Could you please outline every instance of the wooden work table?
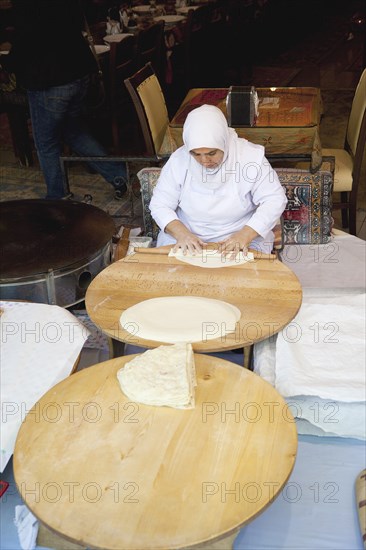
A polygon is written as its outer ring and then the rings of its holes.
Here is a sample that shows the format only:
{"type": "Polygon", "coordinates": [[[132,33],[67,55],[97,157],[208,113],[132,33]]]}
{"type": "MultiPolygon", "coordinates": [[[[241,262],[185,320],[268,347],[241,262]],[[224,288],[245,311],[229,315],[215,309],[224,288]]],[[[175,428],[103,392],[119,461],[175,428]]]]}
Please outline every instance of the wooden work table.
{"type": "Polygon", "coordinates": [[[19,432],[14,455],[14,472],[17,486],[27,506],[46,526],[67,539],[87,547],[106,550],[171,550],[206,543],[209,549],[213,541],[235,532],[243,525],[252,520],[274,501],[291,474],[297,453],[297,435],[294,420],[284,400],[270,384],[249,371],[222,359],[195,354],[197,378],[196,407],[190,410],[148,406],[129,401],[120,389],[116,374],[132,356],[114,359],[80,371],[49,390],[28,414],[19,432]]]}
{"type": "Polygon", "coordinates": [[[163,296],[197,296],[225,301],[240,309],[241,317],[237,324],[235,332],[215,339],[191,343],[195,351],[208,352],[236,349],[267,338],[278,332],[294,318],[301,304],[302,296],[301,286],[297,278],[291,270],[276,259],[260,259],[237,266],[217,268],[203,268],[187,264],[174,257],[169,257],[167,252],[160,254],[156,248],[147,253],[136,253],[112,264],[97,275],[87,289],[85,301],[88,314],[94,323],[106,334],[115,340],[144,347],[155,347],[164,343],[140,338],[138,333],[133,335],[123,329],[119,322],[122,312],[141,301],[163,296]]]}

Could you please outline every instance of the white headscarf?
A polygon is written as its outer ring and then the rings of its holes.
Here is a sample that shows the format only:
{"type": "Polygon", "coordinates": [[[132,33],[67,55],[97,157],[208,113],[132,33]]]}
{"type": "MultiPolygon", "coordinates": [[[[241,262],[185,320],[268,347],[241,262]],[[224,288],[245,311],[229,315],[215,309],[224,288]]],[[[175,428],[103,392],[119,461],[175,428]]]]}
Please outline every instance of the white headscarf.
{"type": "Polygon", "coordinates": [[[227,176],[230,172],[230,166],[234,166],[236,159],[236,149],[238,137],[234,129],[228,127],[227,121],[224,115],[220,109],[211,105],[204,105],[195,109],[188,114],[183,127],[183,141],[189,155],[189,161],[188,170],[194,181],[209,188],[214,189],[224,184],[227,180],[227,176]],[[220,165],[214,168],[207,168],[201,165],[189,152],[194,149],[203,148],[218,149],[224,152],[223,160],[220,165]]]}

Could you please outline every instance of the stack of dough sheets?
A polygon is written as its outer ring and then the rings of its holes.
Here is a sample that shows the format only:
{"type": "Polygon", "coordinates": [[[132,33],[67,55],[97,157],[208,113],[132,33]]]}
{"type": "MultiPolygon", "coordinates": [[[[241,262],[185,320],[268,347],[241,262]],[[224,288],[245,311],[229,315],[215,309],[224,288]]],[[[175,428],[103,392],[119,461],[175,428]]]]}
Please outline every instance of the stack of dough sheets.
{"type": "Polygon", "coordinates": [[[160,346],[135,357],[117,372],[117,377],[122,391],[130,400],[148,405],[165,406],[181,409],[190,409],[195,407],[194,391],[196,384],[196,379],[194,357],[191,344],[185,343],[179,343],[169,346],[160,346]]]}

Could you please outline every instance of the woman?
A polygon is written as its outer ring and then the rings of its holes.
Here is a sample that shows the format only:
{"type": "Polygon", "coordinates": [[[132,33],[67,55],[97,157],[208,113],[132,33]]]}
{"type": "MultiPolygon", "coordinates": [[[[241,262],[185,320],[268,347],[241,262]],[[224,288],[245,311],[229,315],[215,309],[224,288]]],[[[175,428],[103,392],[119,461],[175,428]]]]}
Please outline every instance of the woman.
{"type": "Polygon", "coordinates": [[[268,253],[272,250],[273,240],[272,229],[286,207],[286,196],[277,176],[264,155],[264,147],[249,142],[245,139],[239,138],[233,129],[229,128],[225,117],[219,108],[209,105],[204,105],[190,112],[183,127],[183,146],[173,153],[163,168],[150,204],[151,213],[161,230],[158,237],[157,245],[174,244],[174,250],[181,248],[184,253],[196,253],[201,251],[204,244],[208,242],[220,242],[223,254],[228,255],[241,250],[246,251],[249,246],[268,253]]]}

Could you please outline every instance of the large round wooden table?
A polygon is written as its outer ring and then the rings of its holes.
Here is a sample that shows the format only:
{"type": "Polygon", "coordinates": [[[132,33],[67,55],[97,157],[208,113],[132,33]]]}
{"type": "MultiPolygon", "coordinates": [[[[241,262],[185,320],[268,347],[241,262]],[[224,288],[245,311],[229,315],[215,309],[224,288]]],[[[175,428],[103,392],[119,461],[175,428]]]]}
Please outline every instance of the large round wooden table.
{"type": "Polygon", "coordinates": [[[208,549],[213,541],[236,531],[263,511],[281,491],[293,468],[297,450],[297,435],[294,420],[283,399],[273,387],[252,372],[224,360],[205,355],[195,354],[197,376],[196,407],[190,410],[148,406],[129,401],[120,389],[116,373],[132,356],[117,358],[81,371],[62,381],[42,397],[27,416],[19,432],[14,453],[14,471],[16,483],[27,506],[45,525],[67,539],[91,548],[107,550],[169,550],[194,546],[208,541],[208,549]]]}
{"type": "Polygon", "coordinates": [[[88,315],[97,326],[112,339],[147,348],[155,347],[165,343],[141,338],[138,333],[132,334],[123,329],[120,323],[120,318],[123,311],[139,302],[153,298],[171,296],[197,296],[225,301],[240,309],[241,317],[236,326],[235,332],[217,338],[193,342],[193,350],[200,352],[213,352],[241,348],[267,338],[278,332],[294,318],[300,307],[302,299],[301,285],[295,274],[277,259],[260,259],[240,265],[218,268],[203,268],[187,264],[174,257],[169,257],[165,246],[130,255],[123,259],[112,264],[98,274],[87,289],[85,302],[88,315]]]}

